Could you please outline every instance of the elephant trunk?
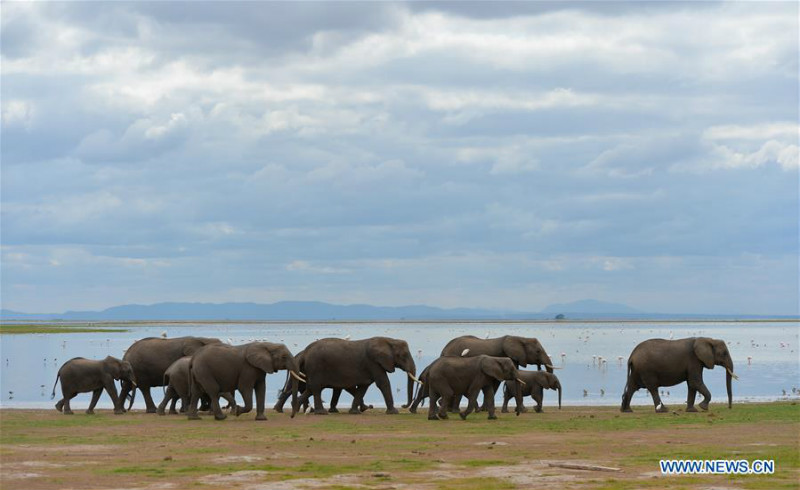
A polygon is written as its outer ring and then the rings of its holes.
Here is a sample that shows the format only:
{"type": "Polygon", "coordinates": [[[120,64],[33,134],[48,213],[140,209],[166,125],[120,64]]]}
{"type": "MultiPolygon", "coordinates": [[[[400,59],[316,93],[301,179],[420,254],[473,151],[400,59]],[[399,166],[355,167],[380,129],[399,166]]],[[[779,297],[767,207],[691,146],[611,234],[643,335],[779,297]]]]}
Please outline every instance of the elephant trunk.
{"type": "Polygon", "coordinates": [[[552,374],[553,372],[553,366],[551,358],[549,356],[545,355],[545,367],[547,372],[552,374]]]}
{"type": "Polygon", "coordinates": [[[555,386],[558,392],[558,402],[559,410],[561,409],[562,403],[562,388],[560,382],[557,381],[555,386]]]}
{"type": "Polygon", "coordinates": [[[732,408],[732,385],[733,369],[733,365],[732,360],[727,367],[726,365],[726,386],[728,399],[728,403],[729,409],[732,408]]]}
{"type": "Polygon", "coordinates": [[[406,407],[407,407],[411,406],[413,399],[414,391],[414,387],[415,383],[413,379],[409,376],[408,375],[407,384],[407,403],[406,407]]]}
{"type": "Polygon", "coordinates": [[[295,417],[299,410],[299,400],[298,398],[299,384],[298,375],[292,375],[291,376],[292,372],[299,373],[300,369],[297,363],[293,357],[289,363],[288,370],[290,374],[292,395],[292,407],[291,418],[295,417]]]}

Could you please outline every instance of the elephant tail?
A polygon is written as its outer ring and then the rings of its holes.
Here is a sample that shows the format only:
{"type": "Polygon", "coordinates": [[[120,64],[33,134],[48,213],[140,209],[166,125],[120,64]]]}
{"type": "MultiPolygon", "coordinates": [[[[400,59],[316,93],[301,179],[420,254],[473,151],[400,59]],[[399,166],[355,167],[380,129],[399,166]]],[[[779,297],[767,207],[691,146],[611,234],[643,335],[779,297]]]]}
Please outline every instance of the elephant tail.
{"type": "Polygon", "coordinates": [[[165,396],[166,394],[166,390],[169,383],[170,375],[166,372],[165,372],[162,379],[162,391],[165,396]]]}
{"type": "Polygon", "coordinates": [[[60,369],[59,371],[57,374],[57,375],[53,388],[51,395],[51,400],[54,399],[55,395],[55,388],[58,383],[60,376],[60,369]]]}
{"type": "Polygon", "coordinates": [[[633,364],[631,359],[629,358],[627,365],[627,372],[626,383],[624,388],[622,397],[624,401],[627,394],[629,390],[629,388],[631,384],[631,379],[633,371],[633,364]]]}

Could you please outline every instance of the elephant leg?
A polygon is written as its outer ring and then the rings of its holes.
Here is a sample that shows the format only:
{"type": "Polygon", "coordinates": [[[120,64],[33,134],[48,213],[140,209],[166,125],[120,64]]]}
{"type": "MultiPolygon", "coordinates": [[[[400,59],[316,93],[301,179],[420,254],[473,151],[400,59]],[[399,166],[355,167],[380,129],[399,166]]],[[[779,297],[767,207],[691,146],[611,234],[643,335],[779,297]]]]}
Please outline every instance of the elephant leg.
{"type": "Polygon", "coordinates": [[[651,395],[654,403],[656,413],[665,413],[669,411],[667,407],[663,403],[658,392],[658,385],[652,384],[654,385],[648,385],[647,388],[651,395]]]}
{"type": "Polygon", "coordinates": [[[507,384],[503,392],[503,404],[501,408],[501,413],[508,413],[508,404],[511,397],[507,384]]]}
{"type": "MultiPolygon", "coordinates": [[[[479,410],[476,410],[476,412],[487,410],[489,405],[488,400],[487,401],[486,397],[484,392],[484,399],[482,404],[479,410]]],[[[493,380],[492,383],[493,393],[496,393],[499,388],[501,382],[498,380],[493,380]]]]}
{"type": "Polygon", "coordinates": [[[73,411],[71,409],[70,403],[71,399],[75,397],[79,393],[73,392],[64,392],[63,403],[64,401],[63,408],[63,413],[66,415],[72,415],[73,411]]]}
{"type": "Polygon", "coordinates": [[[307,391],[310,389],[311,393],[314,398],[314,415],[327,415],[328,413],[324,408],[322,401],[322,386],[307,387],[307,391]]]}
{"type": "Polygon", "coordinates": [[[417,394],[411,405],[408,408],[410,413],[417,413],[417,407],[421,405],[425,398],[428,391],[427,384],[423,384],[418,390],[417,394]]]}
{"type": "Polygon", "coordinates": [[[448,403],[447,407],[449,407],[449,412],[454,413],[458,413],[460,410],[460,406],[461,396],[460,394],[452,397],[452,400],[448,403]]]}
{"type": "Polygon", "coordinates": [[[103,389],[104,388],[98,388],[93,391],[92,398],[89,407],[86,411],[87,414],[94,414],[94,408],[96,405],[102,393],[103,389]]]}
{"type": "Polygon", "coordinates": [[[265,413],[266,387],[266,379],[262,379],[257,382],[255,386],[256,406],[256,415],[255,420],[267,420],[265,413]]]}
{"type": "Polygon", "coordinates": [[[535,409],[534,407],[535,412],[540,413],[542,412],[542,407],[543,395],[540,390],[539,392],[535,392],[531,395],[536,404],[535,409]]]}
{"type": "Polygon", "coordinates": [[[337,407],[342,390],[341,388],[333,388],[332,391],[333,391],[328,411],[330,413],[339,413],[337,407]]]}
{"type": "MultiPolygon", "coordinates": [[[[253,403],[253,389],[245,387],[239,387],[239,391],[242,397],[244,405],[243,407],[236,406],[233,411],[234,415],[238,417],[240,415],[252,411],[253,403]]],[[[215,414],[217,408],[219,405],[218,400],[219,396],[218,394],[212,398],[212,403],[214,403],[215,409],[215,414]]],[[[220,409],[220,413],[222,413],[221,408],[220,409]]]]}
{"type": "Polygon", "coordinates": [[[63,408],[65,400],[62,397],[55,405],[55,407],[57,411],[61,412],[63,408]]]}
{"type": "Polygon", "coordinates": [[[705,398],[697,405],[704,411],[708,410],[710,399],[711,401],[711,395],[705,384],[701,381],[698,387],[697,385],[697,391],[705,398]]]}
{"type": "Polygon", "coordinates": [[[486,406],[488,413],[488,420],[495,420],[497,417],[495,411],[495,403],[494,399],[495,395],[495,391],[492,383],[483,389],[484,397],[484,402],[486,406]]]}
{"type": "Polygon", "coordinates": [[[146,408],[146,413],[157,413],[157,408],[152,398],[150,391],[150,387],[143,387],[139,386],[145,400],[146,408]]]}
{"type": "Polygon", "coordinates": [[[391,390],[391,386],[389,381],[388,376],[385,372],[381,372],[375,381],[377,386],[383,395],[386,405],[386,414],[397,414],[400,412],[394,406],[393,402],[393,398],[391,390]]]}
{"type": "Polygon", "coordinates": [[[231,409],[236,406],[236,401],[234,395],[228,392],[219,393],[221,397],[226,400],[227,404],[228,405],[224,408],[231,409]]]}
{"type": "MultiPolygon", "coordinates": [[[[460,399],[460,395],[454,395],[453,391],[448,387],[440,393],[441,397],[441,406],[438,407],[438,417],[441,419],[448,419],[448,407],[452,407],[453,399],[459,397],[460,399]]],[[[431,400],[431,408],[435,408],[435,404],[431,400]]]]}
{"type": "Polygon", "coordinates": [[[187,416],[189,420],[200,420],[198,413],[198,403],[200,399],[203,392],[202,386],[195,377],[190,389],[190,400],[187,409],[187,416]]]}
{"type": "Polygon", "coordinates": [[[430,404],[428,412],[428,420],[440,420],[436,413],[439,409],[436,402],[440,399],[440,394],[430,389],[429,396],[430,400],[430,404]]]}
{"type": "Polygon", "coordinates": [[[116,387],[113,380],[108,380],[105,384],[105,390],[110,397],[113,403],[114,409],[114,414],[125,414],[124,405],[124,400],[118,398],[116,387]]]}
{"type": "MultiPolygon", "coordinates": [[[[157,408],[157,415],[165,415],[165,411],[167,404],[171,401],[173,402],[172,406],[174,410],[174,403],[176,394],[174,389],[172,386],[168,386],[165,392],[164,397],[160,403],[157,408]]],[[[169,411],[172,412],[172,409],[169,411]]]]}
{"type": "Polygon", "coordinates": [[[357,386],[353,389],[349,388],[347,389],[348,393],[353,396],[353,400],[350,408],[348,413],[353,414],[360,414],[367,409],[363,401],[363,394],[366,390],[365,388],[362,393],[361,386],[357,386]]]}
{"type": "Polygon", "coordinates": [[[299,406],[303,408],[302,409],[303,413],[307,412],[309,405],[309,398],[311,395],[311,393],[307,387],[306,388],[302,393],[299,398],[298,401],[299,406]]]}
{"type": "Polygon", "coordinates": [[[480,389],[474,389],[469,392],[467,399],[467,407],[465,411],[458,413],[462,420],[466,420],[467,416],[474,411],[477,411],[478,407],[477,402],[478,393],[480,392],[480,389]]]}
{"type": "Polygon", "coordinates": [[[626,383],[624,391],[622,397],[622,401],[620,409],[621,412],[632,412],[630,404],[633,394],[639,389],[634,386],[630,377],[629,377],[626,383]]]}
{"type": "Polygon", "coordinates": [[[371,383],[363,385],[358,385],[356,388],[356,394],[358,397],[358,407],[361,412],[374,408],[372,404],[368,405],[364,403],[364,398],[371,384],[371,383]]]}
{"type": "Polygon", "coordinates": [[[181,413],[185,412],[186,408],[188,404],[188,400],[176,394],[172,399],[168,413],[171,414],[178,414],[180,410],[181,413]],[[182,402],[179,410],[176,409],[178,401],[182,402]]]}
{"type": "Polygon", "coordinates": [[[696,399],[697,389],[690,384],[688,388],[687,401],[687,405],[686,412],[698,412],[694,405],[696,399]]]}

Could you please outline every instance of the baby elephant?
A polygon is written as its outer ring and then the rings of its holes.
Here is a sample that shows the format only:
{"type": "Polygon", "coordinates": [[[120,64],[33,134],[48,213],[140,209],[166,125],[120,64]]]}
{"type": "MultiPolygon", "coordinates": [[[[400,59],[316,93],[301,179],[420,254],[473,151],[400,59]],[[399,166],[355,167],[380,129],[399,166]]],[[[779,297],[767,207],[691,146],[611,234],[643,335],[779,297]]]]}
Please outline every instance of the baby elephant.
{"type": "MultiPolygon", "coordinates": [[[[175,410],[178,399],[181,401],[181,413],[185,412],[189,406],[190,394],[190,368],[191,356],[184,356],[171,364],[165,372],[163,379],[163,384],[166,388],[164,397],[157,409],[158,415],[165,415],[166,406],[171,402],[169,413],[174,414],[179,413],[175,410]]],[[[209,409],[211,405],[209,396],[204,394],[201,397],[201,411],[209,409]]],[[[219,394],[228,401],[228,408],[235,406],[235,398],[228,392],[219,394]]]]}
{"type": "MultiPolygon", "coordinates": [[[[536,403],[535,412],[542,412],[543,389],[550,389],[558,391],[558,401],[559,409],[561,409],[562,388],[559,380],[554,374],[543,371],[526,371],[520,370],[517,375],[527,384],[521,387],[522,397],[527,396],[531,396],[536,403]]],[[[504,399],[501,412],[508,413],[508,402],[515,395],[517,388],[517,381],[506,381],[504,388],[504,399]]],[[[520,411],[528,410],[523,406],[520,411]]]]}
{"type": "Polygon", "coordinates": [[[136,387],[136,382],[131,363],[109,356],[102,360],[91,360],[79,357],[70,360],[63,364],[59,370],[54,385],[51,399],[55,397],[55,387],[60,377],[63,398],[56,403],[55,408],[65,414],[73,414],[69,401],[80,393],[91,392],[93,393],[90,405],[86,412],[91,415],[104,388],[113,401],[115,414],[124,414],[123,400],[118,397],[117,391],[114,381],[122,379],[130,382],[136,387]]]}
{"type": "MultiPolygon", "coordinates": [[[[460,416],[463,420],[474,410],[478,408],[477,401],[478,394],[482,391],[487,402],[489,419],[496,419],[494,401],[494,381],[517,380],[524,386],[525,382],[518,379],[518,371],[510,358],[481,355],[474,357],[440,357],[429,366],[427,379],[430,401],[430,406],[428,416],[428,420],[447,419],[447,407],[450,407],[454,397],[467,396],[468,404],[466,411],[460,412],[460,416]],[[442,402],[436,414],[437,402],[441,396],[442,402]]],[[[518,391],[516,401],[519,408],[522,405],[520,391],[518,391]]],[[[518,408],[517,415],[521,412],[518,408]]]]}

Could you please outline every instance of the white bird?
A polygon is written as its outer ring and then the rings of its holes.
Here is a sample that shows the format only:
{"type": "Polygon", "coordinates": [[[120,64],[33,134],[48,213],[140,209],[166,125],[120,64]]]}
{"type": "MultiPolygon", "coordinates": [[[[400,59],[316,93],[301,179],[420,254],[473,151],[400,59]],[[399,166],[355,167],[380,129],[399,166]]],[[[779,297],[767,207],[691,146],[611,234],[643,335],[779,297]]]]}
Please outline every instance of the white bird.
{"type": "Polygon", "coordinates": [[[483,338],[488,339],[490,335],[490,333],[489,332],[486,332],[485,337],[483,338]]]}
{"type": "Polygon", "coordinates": [[[229,337],[227,340],[228,343],[232,345],[233,342],[231,338],[229,337]]]}
{"type": "Polygon", "coordinates": [[[345,340],[350,340],[351,336],[349,334],[345,336],[344,339],[345,340]]]}
{"type": "Polygon", "coordinates": [[[167,338],[167,333],[166,331],[162,331],[161,333],[161,337],[163,338],[167,338]]]}

